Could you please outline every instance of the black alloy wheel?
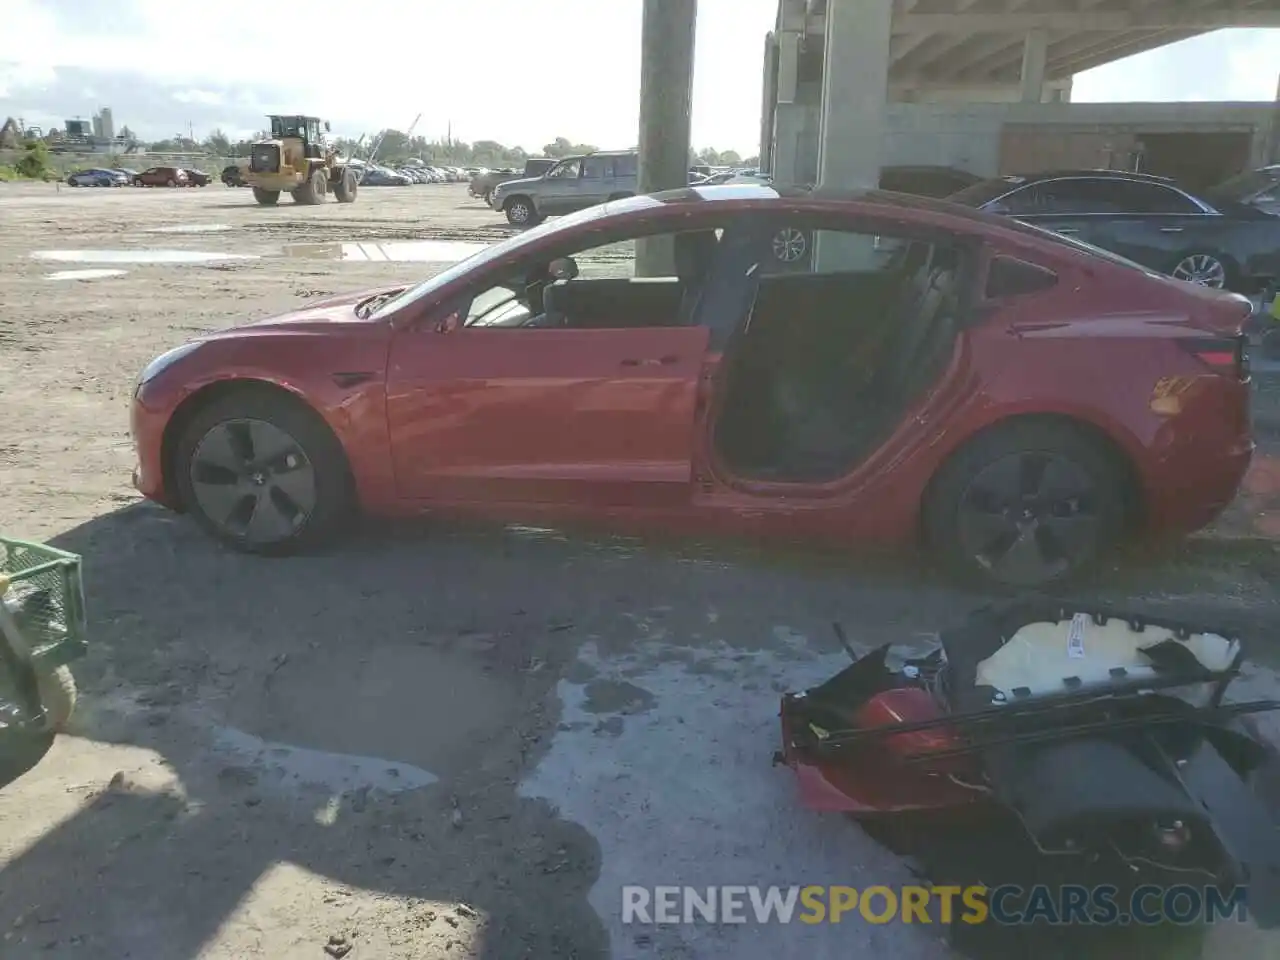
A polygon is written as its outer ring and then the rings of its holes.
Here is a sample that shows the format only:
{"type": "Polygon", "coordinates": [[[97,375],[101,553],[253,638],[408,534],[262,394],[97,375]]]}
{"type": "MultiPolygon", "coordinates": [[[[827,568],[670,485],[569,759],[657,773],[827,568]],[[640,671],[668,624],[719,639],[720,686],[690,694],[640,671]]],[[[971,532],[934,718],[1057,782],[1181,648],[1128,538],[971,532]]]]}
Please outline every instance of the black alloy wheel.
{"type": "Polygon", "coordinates": [[[981,470],[970,482],[959,505],[958,533],[966,554],[998,581],[1014,585],[1031,585],[1054,581],[1069,572],[1077,557],[1095,552],[1099,537],[1098,497],[1095,482],[1080,465],[1051,453],[1029,452],[1007,455],[981,470]]]}
{"type": "Polygon", "coordinates": [[[227,420],[212,427],[197,444],[190,462],[190,480],[195,502],[202,514],[229,537],[243,542],[252,549],[287,541],[302,529],[315,509],[317,498],[315,469],[297,440],[276,425],[262,420],[227,420]]]}

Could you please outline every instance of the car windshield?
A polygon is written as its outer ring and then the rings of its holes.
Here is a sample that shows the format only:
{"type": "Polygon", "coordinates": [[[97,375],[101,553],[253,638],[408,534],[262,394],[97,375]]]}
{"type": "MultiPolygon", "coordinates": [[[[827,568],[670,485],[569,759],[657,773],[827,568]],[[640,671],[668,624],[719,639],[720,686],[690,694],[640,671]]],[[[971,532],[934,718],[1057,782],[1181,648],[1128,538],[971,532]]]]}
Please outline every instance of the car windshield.
{"type": "Polygon", "coordinates": [[[1214,198],[1242,201],[1250,199],[1264,192],[1280,186],[1280,166],[1258,170],[1247,171],[1227,180],[1208,191],[1208,195],[1214,198]]]}
{"type": "Polygon", "coordinates": [[[372,319],[382,319],[428,296],[472,272],[517,253],[523,248],[534,245],[546,237],[564,231],[570,231],[583,224],[619,213],[650,208],[663,202],[646,196],[639,196],[590,207],[542,224],[485,248],[386,302],[372,315],[372,319]]]}
{"type": "Polygon", "coordinates": [[[978,208],[1017,189],[1026,182],[1024,178],[1014,177],[1001,177],[978,182],[956,192],[947,197],[950,202],[972,207],[978,208]]]}

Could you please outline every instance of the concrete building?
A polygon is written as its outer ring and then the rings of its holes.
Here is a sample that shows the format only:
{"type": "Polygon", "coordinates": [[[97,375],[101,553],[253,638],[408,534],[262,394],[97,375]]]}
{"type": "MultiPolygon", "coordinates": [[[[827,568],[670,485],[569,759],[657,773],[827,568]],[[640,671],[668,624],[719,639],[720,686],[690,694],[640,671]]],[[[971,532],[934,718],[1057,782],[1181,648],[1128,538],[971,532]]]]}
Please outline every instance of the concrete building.
{"type": "Polygon", "coordinates": [[[112,112],[109,107],[104,107],[97,113],[93,115],[92,122],[93,136],[98,139],[115,140],[115,133],[114,122],[112,112]]]}
{"type": "Polygon", "coordinates": [[[984,175],[1070,166],[1136,168],[1178,177],[1192,184],[1210,182],[1276,156],[1280,141],[1280,109],[1270,103],[1071,104],[1073,75],[1121,58],[1223,27],[1280,27],[1276,0],[1183,0],[1179,2],[1067,0],[780,0],[776,25],[765,41],[761,144],[762,164],[781,182],[858,186],[874,184],[882,164],[942,164],[984,175]]]}

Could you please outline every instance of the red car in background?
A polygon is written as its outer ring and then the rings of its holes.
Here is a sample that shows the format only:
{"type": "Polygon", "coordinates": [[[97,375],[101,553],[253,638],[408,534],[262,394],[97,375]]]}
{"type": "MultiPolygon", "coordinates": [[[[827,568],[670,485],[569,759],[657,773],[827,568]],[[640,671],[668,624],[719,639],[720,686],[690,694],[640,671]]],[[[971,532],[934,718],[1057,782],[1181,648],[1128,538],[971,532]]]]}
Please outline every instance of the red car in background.
{"type": "Polygon", "coordinates": [[[1038,586],[1072,575],[1124,537],[1187,533],[1208,524],[1230,503],[1251,459],[1248,369],[1241,328],[1251,306],[1245,298],[1174,281],[1102,251],[1035,228],[937,201],[879,192],[842,194],[741,185],[689,189],[602,204],[509,238],[421,283],[322,299],[292,313],[214,333],[157,357],[140,376],[132,407],[138,487],[147,497],[194,516],[211,534],[245,551],[284,554],[330,536],[355,508],[387,516],[437,510],[524,519],[595,519],[619,526],[833,541],[921,544],[962,573],[1007,585],[1038,586]],[[778,248],[778,237],[798,229],[816,241],[799,261],[778,248]]]}
{"type": "Polygon", "coordinates": [[[138,187],[149,186],[164,186],[171,187],[188,186],[188,175],[184,169],[173,167],[152,167],[136,175],[133,180],[133,185],[138,187]]]}

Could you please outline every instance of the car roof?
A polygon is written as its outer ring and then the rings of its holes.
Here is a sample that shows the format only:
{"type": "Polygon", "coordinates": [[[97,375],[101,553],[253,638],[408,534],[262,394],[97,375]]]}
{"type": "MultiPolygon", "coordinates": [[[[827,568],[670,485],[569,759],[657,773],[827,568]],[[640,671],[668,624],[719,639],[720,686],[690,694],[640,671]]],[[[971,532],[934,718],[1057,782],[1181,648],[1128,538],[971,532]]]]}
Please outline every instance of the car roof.
{"type": "Polygon", "coordinates": [[[1094,169],[1075,168],[1044,171],[1032,174],[1014,174],[1004,175],[991,179],[998,179],[1030,183],[1053,179],[1088,177],[1123,179],[1161,183],[1173,183],[1173,178],[1138,172],[1102,168],[1094,169]]]}

